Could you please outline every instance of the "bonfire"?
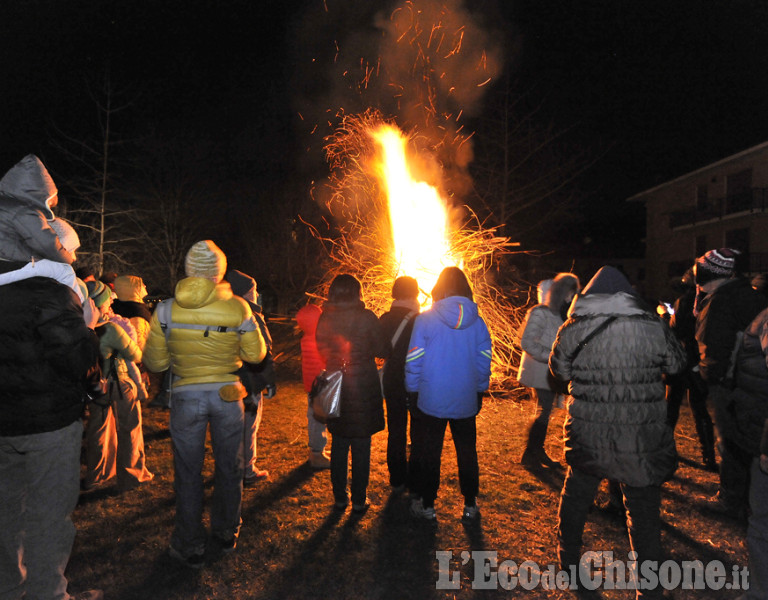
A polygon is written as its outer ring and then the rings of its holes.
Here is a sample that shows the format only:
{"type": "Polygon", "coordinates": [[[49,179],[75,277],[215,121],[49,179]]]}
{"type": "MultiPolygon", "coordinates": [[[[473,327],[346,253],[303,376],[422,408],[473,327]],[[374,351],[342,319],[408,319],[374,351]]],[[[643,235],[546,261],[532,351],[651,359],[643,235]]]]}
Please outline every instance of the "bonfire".
{"type": "Polygon", "coordinates": [[[325,204],[334,219],[337,230],[335,235],[322,236],[315,230],[326,246],[329,258],[325,280],[315,294],[323,298],[331,279],[341,273],[352,273],[362,282],[367,306],[378,315],[389,309],[391,288],[395,279],[403,274],[415,277],[420,285],[422,306],[427,309],[431,303],[430,292],[443,268],[454,265],[462,268],[470,280],[481,314],[490,329],[493,342],[493,357],[491,391],[497,395],[511,391],[518,359],[516,341],[522,310],[512,305],[494,284],[492,274],[499,258],[514,246],[508,238],[498,236],[495,228],[486,228],[468,207],[451,205],[440,188],[439,171],[428,152],[413,143],[416,133],[406,134],[375,111],[371,110],[363,114],[345,117],[337,132],[327,140],[326,153],[331,169],[330,194],[325,204]]]}

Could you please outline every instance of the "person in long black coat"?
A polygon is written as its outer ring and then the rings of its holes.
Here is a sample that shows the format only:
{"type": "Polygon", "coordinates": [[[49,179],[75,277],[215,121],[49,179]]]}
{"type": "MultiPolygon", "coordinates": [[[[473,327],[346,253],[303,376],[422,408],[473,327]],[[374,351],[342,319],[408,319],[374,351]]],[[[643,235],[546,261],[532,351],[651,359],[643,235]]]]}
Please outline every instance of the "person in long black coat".
{"type": "Polygon", "coordinates": [[[331,457],[331,478],[336,509],[343,510],[348,505],[347,486],[347,465],[351,448],[352,462],[351,494],[354,512],[363,513],[367,510],[367,486],[369,481],[371,441],[372,435],[384,429],[384,419],[382,393],[375,358],[386,358],[390,351],[376,315],[364,306],[361,283],[352,275],[340,274],[332,281],[316,333],[318,348],[328,371],[343,369],[341,408],[341,416],[328,421],[328,430],[332,434],[331,457]]]}

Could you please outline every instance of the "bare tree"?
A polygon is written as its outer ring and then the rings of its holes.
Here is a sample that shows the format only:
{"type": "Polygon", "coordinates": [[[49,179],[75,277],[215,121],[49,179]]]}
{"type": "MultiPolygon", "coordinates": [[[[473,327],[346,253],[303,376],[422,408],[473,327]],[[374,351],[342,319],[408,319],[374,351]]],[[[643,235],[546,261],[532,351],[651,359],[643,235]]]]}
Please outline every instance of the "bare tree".
{"type": "Polygon", "coordinates": [[[131,235],[131,240],[124,249],[126,255],[142,275],[150,291],[156,290],[162,294],[170,294],[183,274],[184,257],[193,243],[209,235],[210,227],[221,218],[212,208],[210,185],[203,174],[211,152],[209,145],[191,140],[165,138],[151,136],[142,141],[142,154],[133,157],[128,202],[134,207],[124,225],[131,235]]]}
{"type": "Polygon", "coordinates": [[[528,106],[528,95],[514,93],[510,76],[506,75],[489,101],[487,110],[482,118],[478,120],[476,134],[473,139],[475,144],[475,160],[471,166],[478,212],[487,216],[491,223],[501,227],[500,231],[516,240],[545,226],[553,230],[560,223],[573,219],[576,212],[576,191],[578,178],[599,159],[604,152],[570,146],[567,142],[568,128],[558,129],[551,122],[541,126],[538,108],[528,106]]]}
{"type": "Polygon", "coordinates": [[[68,164],[67,175],[56,173],[59,186],[65,188],[66,205],[61,213],[76,224],[81,240],[81,249],[78,253],[78,265],[88,265],[98,277],[107,268],[117,270],[127,265],[120,248],[133,239],[123,228],[118,227],[121,221],[133,213],[133,208],[122,202],[123,196],[116,172],[116,150],[128,144],[114,133],[114,116],[131,106],[132,101],[117,102],[124,93],[115,91],[107,73],[99,90],[94,90],[88,84],[88,92],[96,110],[96,127],[92,135],[78,136],[65,132],[54,125],[56,135],[51,143],[68,164]]]}

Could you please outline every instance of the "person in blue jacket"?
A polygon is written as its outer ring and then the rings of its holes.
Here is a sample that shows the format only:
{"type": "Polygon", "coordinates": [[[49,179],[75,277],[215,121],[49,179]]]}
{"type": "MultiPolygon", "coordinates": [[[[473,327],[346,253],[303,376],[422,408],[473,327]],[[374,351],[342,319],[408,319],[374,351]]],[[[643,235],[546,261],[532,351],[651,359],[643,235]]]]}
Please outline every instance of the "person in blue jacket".
{"type": "Polygon", "coordinates": [[[463,521],[472,522],[480,518],[476,500],[479,490],[479,471],[476,444],[476,417],[481,407],[482,393],[488,389],[491,370],[491,338],[486,324],[479,315],[469,282],[462,270],[456,267],[448,267],[442,271],[431,293],[433,304],[430,309],[416,317],[406,360],[406,389],[416,401],[412,416],[412,436],[420,440],[419,471],[421,475],[415,493],[420,496],[412,500],[410,510],[415,517],[431,521],[436,521],[435,502],[440,480],[440,464],[446,425],[450,426],[456,452],[461,493],[464,497],[463,521]]]}

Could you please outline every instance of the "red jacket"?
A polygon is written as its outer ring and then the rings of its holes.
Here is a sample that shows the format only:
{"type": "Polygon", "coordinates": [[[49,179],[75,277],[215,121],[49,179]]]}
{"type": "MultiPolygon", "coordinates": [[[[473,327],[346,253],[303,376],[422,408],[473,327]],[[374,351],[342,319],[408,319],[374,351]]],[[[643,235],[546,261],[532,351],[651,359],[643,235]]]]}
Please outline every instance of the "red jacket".
{"type": "Polygon", "coordinates": [[[315,377],[325,368],[325,364],[319,352],[315,336],[317,325],[323,310],[317,305],[311,304],[307,304],[297,312],[296,319],[299,328],[303,331],[303,335],[301,339],[302,369],[303,381],[306,393],[310,391],[315,377]]]}

